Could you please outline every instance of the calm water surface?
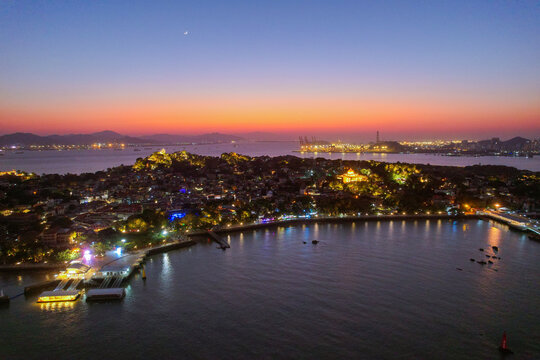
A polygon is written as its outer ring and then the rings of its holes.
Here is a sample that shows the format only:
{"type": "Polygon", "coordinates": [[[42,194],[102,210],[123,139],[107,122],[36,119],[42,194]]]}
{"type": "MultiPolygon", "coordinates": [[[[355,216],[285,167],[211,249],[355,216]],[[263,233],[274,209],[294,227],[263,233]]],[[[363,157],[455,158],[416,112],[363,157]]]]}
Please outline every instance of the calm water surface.
{"type": "MultiPolygon", "coordinates": [[[[417,221],[359,222],[348,224],[316,224],[250,231],[229,235],[231,249],[223,252],[210,243],[199,244],[191,248],[154,256],[148,262],[146,283],[137,275],[132,278],[124,302],[87,304],[83,299],[75,303],[38,305],[33,298],[18,297],[7,309],[0,309],[0,359],[192,358],[201,359],[303,359],[326,358],[355,359],[500,359],[497,348],[502,332],[507,331],[515,359],[540,359],[540,245],[505,227],[482,221],[421,220],[417,221]],[[501,259],[485,266],[470,262],[469,258],[484,259],[492,245],[498,246],[501,259]],[[311,245],[311,239],[321,240],[318,245],[311,245]]],[[[0,283],[12,294],[43,275],[21,276],[3,274],[0,283]]]]}
{"type": "MultiPolygon", "coordinates": [[[[335,153],[331,154],[321,153],[316,154],[295,152],[298,148],[298,142],[290,142],[244,142],[236,144],[215,144],[205,145],[171,146],[165,147],[168,152],[185,150],[194,153],[203,155],[218,156],[225,152],[235,152],[251,156],[259,156],[266,155],[270,156],[293,155],[306,158],[321,157],[332,159],[363,160],[373,160],[389,162],[400,162],[424,164],[456,166],[465,166],[478,164],[489,165],[503,165],[540,172],[540,157],[526,158],[500,157],[491,156],[479,157],[453,157],[429,154],[377,154],[335,153]]],[[[110,149],[98,150],[44,151],[25,151],[21,155],[14,152],[5,152],[5,156],[0,156],[0,171],[16,169],[38,173],[58,173],[62,174],[71,173],[94,172],[123,164],[132,165],[138,157],[145,157],[162,147],[151,147],[149,148],[138,148],[142,151],[135,151],[131,148],[120,151],[110,149]]]]}

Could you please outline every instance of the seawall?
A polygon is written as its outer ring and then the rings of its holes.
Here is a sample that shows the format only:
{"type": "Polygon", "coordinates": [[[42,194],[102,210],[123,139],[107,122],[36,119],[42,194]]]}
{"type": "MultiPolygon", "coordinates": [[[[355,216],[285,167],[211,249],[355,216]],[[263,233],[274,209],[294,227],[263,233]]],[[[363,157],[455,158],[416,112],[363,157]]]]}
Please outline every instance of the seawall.
{"type": "Polygon", "coordinates": [[[14,264],[10,265],[0,265],[0,272],[13,272],[32,271],[55,270],[62,269],[66,269],[66,264],[62,263],[52,264],[47,264],[40,263],[36,264],[22,264],[18,265],[14,264]]]}
{"type": "Polygon", "coordinates": [[[147,256],[151,256],[157,254],[166,252],[177,249],[191,246],[196,244],[196,241],[192,240],[188,240],[186,241],[177,242],[169,244],[168,244],[158,247],[152,248],[146,251],[145,255],[147,256]]]}

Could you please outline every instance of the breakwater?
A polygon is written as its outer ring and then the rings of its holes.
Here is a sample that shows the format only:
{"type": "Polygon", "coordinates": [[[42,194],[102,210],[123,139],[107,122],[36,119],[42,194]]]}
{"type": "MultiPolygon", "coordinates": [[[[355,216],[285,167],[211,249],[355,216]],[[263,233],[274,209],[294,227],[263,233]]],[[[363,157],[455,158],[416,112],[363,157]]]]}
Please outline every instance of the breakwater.
{"type": "Polygon", "coordinates": [[[0,265],[0,272],[10,272],[31,271],[57,270],[65,269],[66,265],[65,263],[58,263],[50,264],[39,263],[35,264],[22,264],[0,265]]]}

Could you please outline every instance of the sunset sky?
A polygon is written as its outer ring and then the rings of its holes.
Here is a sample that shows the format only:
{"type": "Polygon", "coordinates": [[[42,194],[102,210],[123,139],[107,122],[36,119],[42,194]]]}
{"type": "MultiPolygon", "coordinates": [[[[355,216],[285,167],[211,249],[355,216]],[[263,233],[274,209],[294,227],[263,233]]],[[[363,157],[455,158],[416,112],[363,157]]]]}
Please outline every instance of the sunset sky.
{"type": "Polygon", "coordinates": [[[346,134],[371,134],[377,130],[398,140],[437,137],[481,138],[491,136],[540,136],[540,3],[536,1],[441,1],[316,1],[230,1],[51,1],[24,1],[0,0],[0,134],[21,131],[42,134],[83,133],[108,129],[131,135],[163,133],[194,134],[216,131],[239,134],[256,130],[298,135],[339,136],[346,134]]]}

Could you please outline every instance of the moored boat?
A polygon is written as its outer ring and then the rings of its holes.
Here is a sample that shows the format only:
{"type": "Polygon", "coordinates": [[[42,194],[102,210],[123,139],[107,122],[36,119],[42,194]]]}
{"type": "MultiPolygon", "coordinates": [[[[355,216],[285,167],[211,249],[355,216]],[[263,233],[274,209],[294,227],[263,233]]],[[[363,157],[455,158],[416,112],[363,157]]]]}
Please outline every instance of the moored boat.
{"type": "Polygon", "coordinates": [[[78,299],[80,295],[80,291],[76,290],[55,290],[51,291],[46,291],[42,293],[39,297],[37,301],[38,303],[53,302],[74,301],[78,299]]]}
{"type": "Polygon", "coordinates": [[[0,305],[9,304],[10,300],[10,298],[6,295],[4,294],[3,290],[0,290],[0,305]]]}

